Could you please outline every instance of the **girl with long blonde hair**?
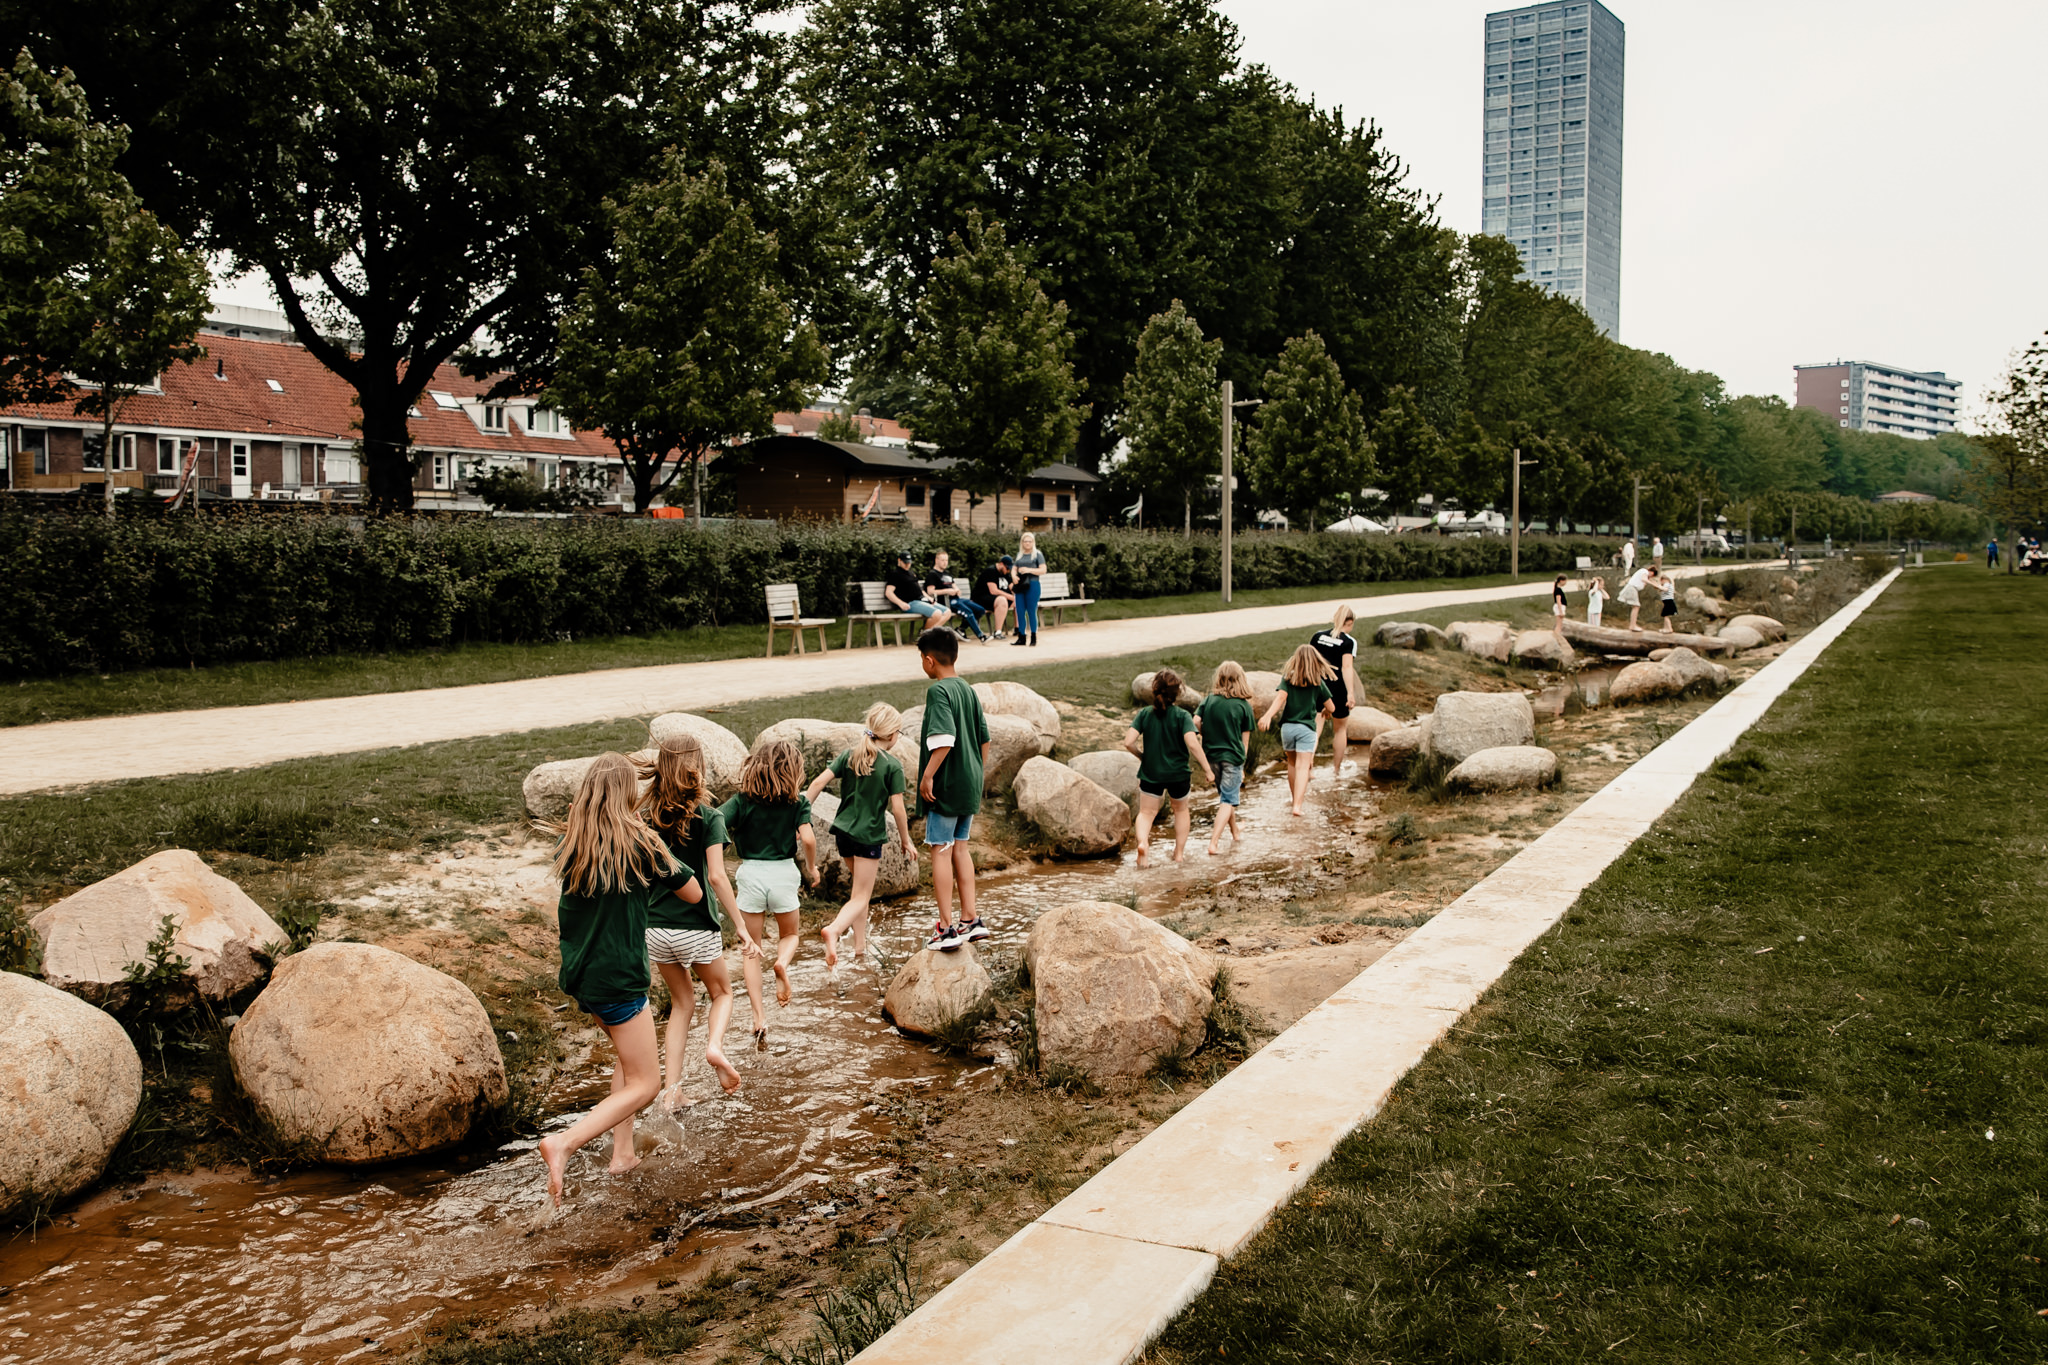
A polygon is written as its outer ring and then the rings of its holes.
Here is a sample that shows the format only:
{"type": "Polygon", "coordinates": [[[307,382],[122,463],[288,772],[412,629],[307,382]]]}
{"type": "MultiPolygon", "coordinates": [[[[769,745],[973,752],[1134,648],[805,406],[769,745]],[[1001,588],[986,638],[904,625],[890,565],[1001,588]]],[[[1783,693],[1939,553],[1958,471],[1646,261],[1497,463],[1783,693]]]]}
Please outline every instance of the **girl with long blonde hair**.
{"type": "Polygon", "coordinates": [[[1269,731],[1276,719],[1280,721],[1280,735],[1288,771],[1292,816],[1304,816],[1304,804],[1323,718],[1335,710],[1329,683],[1333,671],[1313,644],[1299,645],[1282,670],[1283,681],[1258,725],[1261,731],[1269,731]]]}
{"type": "Polygon", "coordinates": [[[561,836],[551,868],[562,884],[558,915],[561,962],[559,986],[603,1027],[618,1053],[609,1096],[568,1129],[542,1139],[537,1149],[546,1167],[550,1202],[561,1201],[567,1157],[603,1132],[613,1132],[610,1172],[621,1175],[638,1164],[633,1138],[633,1117],[657,1096],[660,1077],[654,1024],[647,1007],[646,932],[650,903],[657,898],[701,902],[702,888],[692,870],[678,865],[659,836],[638,816],[638,774],[630,758],[607,752],[592,760],[562,824],[544,827],[561,836]]]}
{"type": "Polygon", "coordinates": [[[1207,852],[1210,857],[1218,856],[1226,830],[1235,844],[1241,837],[1238,812],[1242,783],[1251,748],[1251,736],[1255,722],[1251,699],[1253,694],[1244,671],[1238,662],[1226,659],[1214,672],[1210,693],[1197,707],[1196,722],[1204,754],[1214,771],[1219,800],[1214,830],[1207,852]]]}
{"type": "MultiPolygon", "coordinates": [[[[734,1005],[722,933],[708,898],[691,905],[664,897],[650,905],[645,949],[669,990],[671,1006],[667,1023],[663,1099],[670,1113],[684,1107],[681,1083],[696,1000],[691,975],[704,987],[707,999],[707,1037],[704,1058],[727,1094],[739,1092],[742,1079],[721,1048],[734,1005]]],[[[716,893],[729,921],[737,925],[746,955],[758,960],[761,950],[736,913],[735,894],[724,868],[725,823],[717,808],[708,804],[701,745],[691,734],[665,736],[652,762],[642,765],[641,777],[648,784],[641,801],[644,815],[676,860],[716,893]]]]}
{"type": "MultiPolygon", "coordinates": [[[[788,969],[799,947],[799,856],[802,863],[802,879],[815,889],[820,883],[810,805],[803,793],[803,763],[797,747],[786,740],[756,745],[743,764],[739,791],[719,809],[741,862],[736,879],[736,901],[747,932],[757,942],[765,942],[765,919],[773,914],[778,928],[778,950],[773,965],[778,1005],[788,1005],[791,995],[788,969]]],[[[749,955],[743,962],[756,1040],[766,1039],[766,1018],[761,999],[760,959],[749,955]]]]}
{"type": "Polygon", "coordinates": [[[839,784],[839,805],[830,831],[851,879],[849,898],[832,923],[821,930],[828,969],[837,969],[839,937],[851,929],[853,936],[852,956],[857,963],[864,959],[871,898],[886,844],[890,841],[888,818],[893,817],[897,839],[914,868],[918,857],[909,825],[905,800],[907,781],[902,766],[891,751],[901,735],[901,714],[892,706],[879,702],[866,711],[861,741],[837,755],[807,788],[806,799],[813,802],[835,779],[839,784]]]}

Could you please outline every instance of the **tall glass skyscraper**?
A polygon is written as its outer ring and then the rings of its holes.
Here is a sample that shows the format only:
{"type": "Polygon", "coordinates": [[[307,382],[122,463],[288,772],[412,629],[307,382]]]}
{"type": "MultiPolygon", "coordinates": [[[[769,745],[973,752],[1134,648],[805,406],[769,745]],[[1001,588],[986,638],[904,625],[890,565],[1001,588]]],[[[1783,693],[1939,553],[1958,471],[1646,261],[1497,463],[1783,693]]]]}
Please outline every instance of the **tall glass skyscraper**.
{"type": "Polygon", "coordinates": [[[1488,14],[1485,29],[1483,233],[1507,237],[1521,252],[1527,278],[1578,301],[1606,334],[1618,337],[1625,27],[1597,0],[1569,0],[1488,14]]]}

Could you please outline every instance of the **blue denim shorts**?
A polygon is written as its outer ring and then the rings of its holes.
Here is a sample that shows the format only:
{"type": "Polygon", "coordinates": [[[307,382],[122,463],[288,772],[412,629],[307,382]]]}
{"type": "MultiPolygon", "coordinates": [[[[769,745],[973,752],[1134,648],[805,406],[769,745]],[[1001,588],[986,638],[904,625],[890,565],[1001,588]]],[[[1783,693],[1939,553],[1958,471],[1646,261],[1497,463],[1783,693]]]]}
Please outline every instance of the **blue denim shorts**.
{"type": "Polygon", "coordinates": [[[1284,722],[1281,728],[1281,740],[1284,749],[1289,752],[1306,752],[1311,753],[1315,752],[1317,738],[1315,726],[1292,722],[1284,722]]]}
{"type": "Polygon", "coordinates": [[[1239,804],[1244,769],[1242,765],[1214,762],[1219,801],[1223,804],[1234,806],[1239,804]]]}
{"type": "Polygon", "coordinates": [[[617,1027],[630,1021],[647,1008],[647,998],[643,995],[630,1001],[596,1006],[578,1002],[580,1008],[594,1016],[603,1024],[609,1027],[617,1027]]]}
{"type": "Polygon", "coordinates": [[[905,604],[905,611],[928,619],[934,617],[940,613],[942,608],[931,602],[920,599],[914,599],[905,604]]]}
{"type": "Polygon", "coordinates": [[[927,811],[925,815],[926,829],[926,845],[932,847],[942,847],[967,840],[970,836],[973,817],[972,813],[955,816],[936,811],[927,811]]]}

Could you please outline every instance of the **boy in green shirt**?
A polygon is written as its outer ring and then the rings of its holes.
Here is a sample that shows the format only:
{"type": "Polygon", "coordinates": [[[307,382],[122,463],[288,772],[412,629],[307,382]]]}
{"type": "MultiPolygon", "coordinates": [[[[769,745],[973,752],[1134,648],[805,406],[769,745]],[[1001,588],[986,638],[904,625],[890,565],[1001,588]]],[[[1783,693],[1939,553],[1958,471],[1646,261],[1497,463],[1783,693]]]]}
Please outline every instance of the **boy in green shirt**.
{"type": "Polygon", "coordinates": [[[936,628],[925,631],[918,639],[921,667],[934,684],[927,690],[920,744],[918,791],[925,815],[927,846],[932,849],[934,891],[940,918],[926,946],[950,952],[962,943],[987,939],[991,933],[976,913],[974,871],[968,844],[973,817],[980,807],[990,733],[978,695],[956,673],[959,637],[950,631],[936,628]],[[960,895],[961,921],[953,924],[952,905],[956,884],[960,895]]]}

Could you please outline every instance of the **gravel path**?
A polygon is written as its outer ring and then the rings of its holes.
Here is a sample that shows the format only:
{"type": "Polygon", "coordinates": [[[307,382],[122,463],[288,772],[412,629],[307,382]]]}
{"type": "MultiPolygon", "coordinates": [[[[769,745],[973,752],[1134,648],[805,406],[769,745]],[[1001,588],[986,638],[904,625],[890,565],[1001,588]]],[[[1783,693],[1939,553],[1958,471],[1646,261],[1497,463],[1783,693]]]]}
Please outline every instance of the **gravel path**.
{"type": "MultiPolygon", "coordinates": [[[[398,693],[67,721],[0,730],[0,795],[109,781],[256,766],[298,758],[565,726],[676,710],[695,711],[748,699],[919,678],[915,652],[907,646],[641,667],[398,693]]],[[[1358,634],[1369,640],[1374,623],[1432,609],[1542,596],[1550,586],[1542,579],[1512,586],[1420,592],[1095,623],[1071,623],[1044,631],[1038,647],[1020,654],[1007,645],[962,650],[961,672],[991,678],[1028,664],[1121,655],[1284,629],[1309,629],[1327,622],[1340,600],[1362,609],[1358,634]]],[[[1708,570],[1673,567],[1674,577],[1690,577],[1708,570]]]]}

